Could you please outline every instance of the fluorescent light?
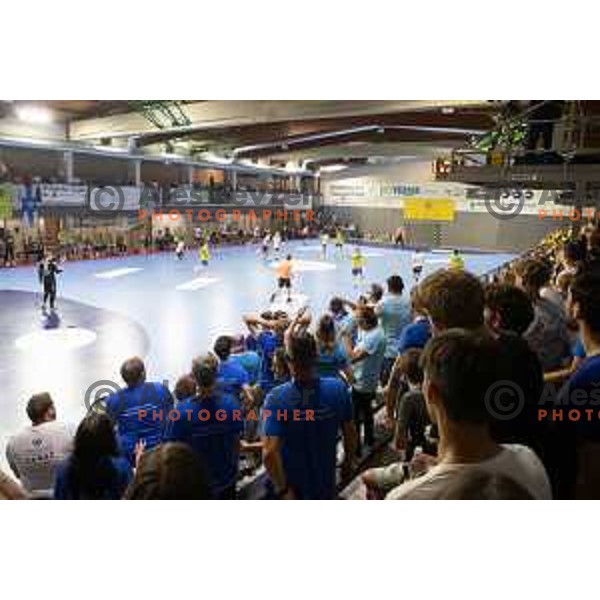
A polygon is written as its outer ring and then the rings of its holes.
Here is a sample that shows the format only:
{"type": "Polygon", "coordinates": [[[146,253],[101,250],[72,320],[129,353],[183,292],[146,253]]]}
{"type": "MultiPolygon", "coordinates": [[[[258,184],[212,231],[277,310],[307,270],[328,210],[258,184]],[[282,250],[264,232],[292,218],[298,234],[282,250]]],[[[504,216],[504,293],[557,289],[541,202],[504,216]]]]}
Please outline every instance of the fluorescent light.
{"type": "Polygon", "coordinates": [[[21,105],[16,107],[16,114],[19,119],[25,122],[40,124],[47,124],[53,121],[52,113],[47,109],[43,107],[35,105],[21,105]]]}

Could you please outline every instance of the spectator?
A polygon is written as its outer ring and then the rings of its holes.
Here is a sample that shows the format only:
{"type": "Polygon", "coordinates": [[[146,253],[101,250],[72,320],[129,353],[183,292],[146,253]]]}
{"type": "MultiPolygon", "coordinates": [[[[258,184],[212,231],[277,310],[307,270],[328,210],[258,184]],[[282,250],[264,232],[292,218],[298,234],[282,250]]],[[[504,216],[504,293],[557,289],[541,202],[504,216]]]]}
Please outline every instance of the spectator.
{"type": "Polygon", "coordinates": [[[215,342],[214,347],[214,352],[219,360],[217,372],[217,384],[220,390],[225,394],[231,395],[242,400],[245,404],[250,405],[253,403],[253,396],[248,373],[238,362],[231,359],[231,352],[233,345],[233,338],[230,336],[219,336],[215,342]]]}
{"type": "Polygon", "coordinates": [[[416,447],[427,448],[427,443],[425,435],[425,430],[429,422],[422,390],[423,372],[419,363],[421,355],[421,350],[412,349],[400,357],[400,370],[406,382],[408,390],[401,397],[395,412],[396,420],[394,443],[395,449],[404,453],[406,461],[411,461],[416,447]]]}
{"type": "Polygon", "coordinates": [[[316,374],[317,352],[315,340],[310,333],[304,332],[290,337],[287,349],[289,366],[293,377],[292,381],[276,387],[266,398],[264,410],[265,415],[263,460],[277,497],[287,499],[333,499],[336,494],[336,454],[338,429],[342,429],[344,448],[343,472],[349,471],[355,451],[356,434],[352,420],[352,406],[346,386],[339,379],[320,377],[316,374]]]}
{"type": "Polygon", "coordinates": [[[143,440],[146,449],[150,449],[157,445],[161,442],[164,431],[165,415],[173,407],[173,400],[169,391],[163,384],[156,382],[147,382],[145,365],[140,357],[134,357],[125,361],[121,367],[121,376],[127,386],[123,389],[110,395],[105,401],[107,413],[116,425],[120,447],[123,454],[133,466],[134,462],[134,451],[137,443],[143,440]]]}
{"type": "Polygon", "coordinates": [[[329,310],[333,318],[338,338],[353,331],[355,327],[354,319],[352,315],[346,310],[344,301],[340,297],[335,297],[331,299],[329,306],[329,310]]]}
{"type": "Polygon", "coordinates": [[[174,388],[175,397],[178,402],[181,402],[190,398],[195,395],[196,391],[196,384],[195,380],[191,374],[187,374],[180,377],[176,383],[175,390],[174,388]]]}
{"type": "Polygon", "coordinates": [[[53,494],[54,483],[58,466],[68,456],[72,449],[73,437],[73,432],[70,428],[56,420],[56,409],[49,393],[42,393],[31,396],[26,411],[32,425],[10,438],[6,451],[7,460],[12,470],[25,489],[34,498],[51,498],[53,494]]]}
{"type": "Polygon", "coordinates": [[[348,359],[341,343],[337,340],[334,319],[329,315],[323,315],[319,321],[316,333],[317,348],[318,356],[318,372],[321,377],[345,377],[347,381],[351,381],[352,375],[348,359]]]}
{"type": "MultiPolygon", "coordinates": [[[[364,442],[368,447],[372,447],[374,443],[374,430],[373,407],[385,352],[385,337],[374,311],[370,306],[361,306],[357,312],[357,317],[359,332],[356,346],[352,347],[352,341],[348,335],[345,339],[346,353],[354,368],[353,372],[354,380],[352,390],[352,402],[354,410],[354,419],[358,429],[364,425],[364,442]]],[[[359,434],[359,446],[361,440],[359,434]]]]}
{"type": "Polygon", "coordinates": [[[233,343],[231,351],[231,360],[241,365],[246,371],[248,375],[250,385],[253,386],[258,382],[261,370],[261,360],[258,353],[247,349],[245,347],[243,336],[239,336],[233,339],[233,343]]]}
{"type": "Polygon", "coordinates": [[[540,290],[548,283],[551,273],[550,267],[546,262],[535,259],[525,259],[516,266],[516,284],[526,292],[533,304],[534,310],[534,320],[523,336],[533,350],[538,356],[544,372],[552,371],[562,367],[570,358],[571,342],[568,332],[565,316],[559,307],[540,295],[540,290]]]}
{"type": "Polygon", "coordinates": [[[402,279],[399,275],[393,275],[387,279],[388,292],[375,306],[375,312],[378,317],[386,339],[386,345],[383,365],[381,379],[383,385],[387,384],[394,362],[399,353],[400,341],[402,330],[410,321],[410,310],[408,305],[402,296],[404,288],[404,283],[402,279]]]}
{"type": "Polygon", "coordinates": [[[236,495],[236,486],[239,464],[240,438],[243,428],[243,421],[239,402],[230,395],[219,392],[217,384],[217,364],[213,355],[207,354],[194,359],[192,366],[192,373],[196,381],[197,389],[196,395],[179,404],[167,421],[165,440],[170,441],[187,443],[196,451],[206,465],[209,478],[209,485],[212,497],[222,499],[234,499],[236,495]]]}
{"type": "Polygon", "coordinates": [[[571,316],[577,321],[580,337],[587,356],[561,390],[556,404],[566,412],[572,409],[578,409],[582,415],[576,422],[564,420],[556,423],[558,444],[560,445],[562,461],[558,467],[558,487],[557,496],[563,498],[600,498],[600,428],[595,417],[591,420],[585,410],[596,406],[597,384],[600,379],[600,271],[595,268],[585,270],[577,275],[570,289],[567,305],[571,316]]]}
{"type": "Polygon", "coordinates": [[[505,284],[489,284],[485,290],[485,304],[484,315],[489,330],[500,343],[498,364],[507,375],[498,378],[516,385],[516,389],[506,391],[507,398],[500,400],[491,425],[494,438],[501,443],[521,443],[535,450],[541,458],[545,460],[547,440],[546,424],[538,419],[539,402],[543,389],[543,377],[539,360],[522,336],[528,329],[534,318],[534,310],[531,302],[524,291],[514,286],[505,284]],[[502,410],[504,403],[523,402],[519,411],[509,419],[503,418],[502,410]]]}
{"type": "Polygon", "coordinates": [[[551,499],[550,485],[543,466],[535,453],[525,446],[515,445],[498,445],[492,438],[489,430],[486,404],[483,400],[491,387],[497,380],[496,362],[498,355],[498,343],[488,335],[460,330],[449,330],[432,339],[425,349],[422,362],[425,374],[423,389],[429,414],[438,427],[442,452],[436,465],[420,477],[404,483],[388,494],[387,499],[431,499],[436,497],[459,475],[470,469],[476,468],[487,473],[504,475],[514,480],[536,499],[551,499]]]}
{"type": "Polygon", "coordinates": [[[54,491],[54,498],[79,500],[89,499],[104,500],[121,498],[132,477],[132,470],[129,461],[120,455],[111,419],[105,414],[90,412],[79,425],[75,436],[73,452],[58,468],[54,491]]]}
{"type": "Polygon", "coordinates": [[[419,298],[418,287],[414,287],[411,291],[411,304],[413,321],[403,327],[398,344],[398,353],[401,354],[411,348],[422,349],[425,345],[431,336],[431,329],[429,320],[426,315],[419,298]]]}
{"type": "Polygon", "coordinates": [[[131,500],[202,500],[210,498],[208,482],[206,470],[198,454],[185,444],[173,442],[160,445],[152,450],[142,454],[133,480],[127,489],[124,498],[131,500]]]}

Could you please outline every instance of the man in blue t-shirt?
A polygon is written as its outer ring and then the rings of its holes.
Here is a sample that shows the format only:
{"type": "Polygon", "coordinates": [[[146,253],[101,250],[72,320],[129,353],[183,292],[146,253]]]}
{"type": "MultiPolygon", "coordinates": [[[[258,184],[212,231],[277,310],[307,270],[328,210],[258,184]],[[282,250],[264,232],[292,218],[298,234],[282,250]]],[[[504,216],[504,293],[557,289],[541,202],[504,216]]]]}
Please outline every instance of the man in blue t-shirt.
{"type": "Polygon", "coordinates": [[[173,399],[169,391],[163,384],[155,382],[146,382],[146,372],[144,362],[138,357],[134,357],[125,361],[121,367],[121,376],[126,384],[125,388],[109,396],[105,401],[106,409],[116,426],[119,442],[123,454],[133,465],[135,445],[139,442],[144,442],[146,450],[160,444],[163,434],[166,415],[173,405],[173,399]]]}
{"type": "Polygon", "coordinates": [[[344,452],[343,474],[349,473],[355,452],[356,433],[352,419],[352,408],[347,386],[340,380],[316,375],[317,348],[315,340],[309,332],[290,336],[286,349],[293,380],[274,388],[266,398],[263,413],[264,423],[263,460],[277,497],[287,499],[333,499],[336,495],[336,463],[338,430],[342,429],[344,452]]]}
{"type": "Polygon", "coordinates": [[[402,332],[404,327],[410,323],[410,309],[407,303],[402,296],[404,288],[404,283],[402,279],[399,275],[392,275],[387,279],[388,292],[375,306],[375,312],[378,317],[386,339],[386,346],[381,378],[382,384],[385,385],[388,379],[394,362],[399,353],[399,346],[402,332]]]}
{"type": "Polygon", "coordinates": [[[222,499],[235,499],[239,462],[240,438],[243,428],[243,417],[239,402],[230,395],[219,392],[217,382],[217,367],[212,355],[203,355],[193,361],[192,372],[197,384],[197,395],[178,404],[168,419],[164,441],[177,441],[189,444],[203,460],[209,475],[209,485],[212,497],[222,499]]]}
{"type": "Polygon", "coordinates": [[[561,420],[553,421],[560,451],[558,466],[557,489],[555,493],[557,498],[578,498],[587,499],[600,497],[600,421],[599,417],[600,391],[598,384],[600,380],[600,270],[590,268],[576,276],[570,287],[567,300],[567,307],[572,318],[577,321],[580,337],[586,357],[561,390],[556,405],[540,406],[550,415],[556,410],[562,409],[563,416],[561,420]]]}
{"type": "Polygon", "coordinates": [[[231,358],[231,352],[233,344],[233,339],[229,336],[220,336],[216,341],[214,345],[214,351],[219,361],[217,373],[217,386],[220,391],[225,394],[229,394],[239,399],[246,405],[251,405],[253,401],[253,395],[248,374],[242,366],[231,358]]]}
{"type": "Polygon", "coordinates": [[[361,306],[357,309],[359,332],[356,346],[352,346],[351,340],[347,335],[345,339],[347,355],[354,368],[354,380],[352,390],[352,399],[354,411],[354,419],[358,428],[364,424],[364,441],[367,446],[372,447],[374,443],[374,430],[373,403],[375,399],[383,363],[386,345],[385,335],[378,323],[377,317],[372,307],[368,306],[361,306]]]}

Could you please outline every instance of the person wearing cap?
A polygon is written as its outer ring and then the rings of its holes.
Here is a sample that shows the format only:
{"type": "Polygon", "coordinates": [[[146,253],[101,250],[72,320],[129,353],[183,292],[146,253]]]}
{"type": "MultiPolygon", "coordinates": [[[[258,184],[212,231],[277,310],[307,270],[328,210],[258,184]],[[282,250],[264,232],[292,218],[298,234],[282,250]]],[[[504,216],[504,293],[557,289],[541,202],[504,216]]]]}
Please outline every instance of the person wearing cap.
{"type": "Polygon", "coordinates": [[[239,467],[240,440],[244,422],[239,402],[231,395],[218,389],[218,360],[213,354],[209,353],[197,357],[192,364],[192,374],[196,382],[196,394],[178,404],[169,414],[163,441],[181,442],[190,445],[205,463],[209,477],[209,486],[212,497],[220,499],[234,499],[236,495],[236,484],[239,467]]]}

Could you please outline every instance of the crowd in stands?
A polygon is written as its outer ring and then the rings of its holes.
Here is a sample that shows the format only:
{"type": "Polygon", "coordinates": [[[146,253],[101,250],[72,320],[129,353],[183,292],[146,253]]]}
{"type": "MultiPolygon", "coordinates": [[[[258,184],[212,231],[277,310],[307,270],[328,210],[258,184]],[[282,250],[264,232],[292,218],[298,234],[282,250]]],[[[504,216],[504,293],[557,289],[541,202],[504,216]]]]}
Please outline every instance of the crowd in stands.
{"type": "Polygon", "coordinates": [[[93,407],[74,431],[59,421],[53,399],[45,392],[32,397],[25,409],[32,425],[10,438],[5,452],[15,479],[4,473],[0,482],[0,495],[9,498],[117,499],[192,498],[234,499],[240,496],[243,463],[264,474],[264,496],[273,499],[325,499],[343,497],[378,499],[535,499],[600,497],[600,413],[596,407],[600,377],[600,229],[588,226],[582,233],[562,230],[547,237],[534,250],[484,280],[458,267],[437,270],[413,286],[409,298],[401,276],[394,274],[356,299],[333,297],[325,314],[269,312],[242,316],[247,331],[237,336],[223,336],[196,358],[171,390],[147,379],[143,361],[135,356],[121,366],[124,388],[93,407]]]}

